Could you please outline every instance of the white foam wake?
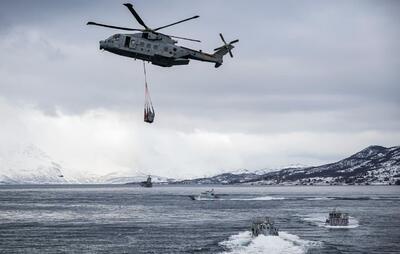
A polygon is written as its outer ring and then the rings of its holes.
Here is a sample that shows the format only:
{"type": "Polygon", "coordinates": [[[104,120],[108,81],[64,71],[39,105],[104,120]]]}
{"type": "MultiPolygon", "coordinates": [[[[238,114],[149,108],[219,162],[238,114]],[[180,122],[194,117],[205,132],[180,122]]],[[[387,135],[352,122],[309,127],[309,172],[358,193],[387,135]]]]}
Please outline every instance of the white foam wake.
{"type": "Polygon", "coordinates": [[[218,200],[223,201],[235,200],[236,201],[261,201],[278,200],[282,200],[286,199],[283,197],[265,196],[260,196],[262,197],[244,198],[216,198],[218,199],[212,198],[205,198],[199,197],[201,198],[196,197],[196,200],[203,201],[201,200],[205,201],[209,200],[218,201],[218,200]]]}
{"type": "Polygon", "coordinates": [[[331,226],[326,224],[327,214],[317,213],[313,214],[310,214],[305,216],[303,220],[308,221],[320,227],[330,228],[345,229],[357,228],[359,225],[359,223],[357,219],[353,217],[350,216],[349,219],[349,225],[345,226],[331,226]]]}
{"type": "Polygon", "coordinates": [[[321,201],[328,200],[332,200],[335,198],[327,197],[313,197],[311,198],[306,198],[306,200],[313,201],[321,201]]]}
{"type": "Polygon", "coordinates": [[[284,197],[280,197],[268,196],[260,196],[262,197],[246,198],[239,198],[225,199],[228,200],[245,200],[243,201],[248,200],[281,200],[285,199],[284,197]]]}
{"type": "Polygon", "coordinates": [[[301,254],[306,253],[307,249],[311,246],[313,242],[300,239],[298,236],[284,232],[279,232],[279,236],[267,236],[261,235],[253,238],[250,231],[245,231],[229,237],[229,239],[218,244],[226,250],[222,253],[231,254],[254,254],[259,253],[278,254],[282,253],[289,254],[301,254]]]}

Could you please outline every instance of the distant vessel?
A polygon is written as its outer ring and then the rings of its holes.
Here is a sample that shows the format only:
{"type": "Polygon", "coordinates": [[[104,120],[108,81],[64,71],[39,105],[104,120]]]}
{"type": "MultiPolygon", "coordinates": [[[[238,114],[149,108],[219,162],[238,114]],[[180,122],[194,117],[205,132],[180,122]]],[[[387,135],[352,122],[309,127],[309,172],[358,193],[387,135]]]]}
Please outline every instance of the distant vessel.
{"type": "Polygon", "coordinates": [[[143,187],[151,188],[152,187],[151,176],[149,175],[146,181],[141,182],[140,185],[143,187]]]}
{"type": "Polygon", "coordinates": [[[326,223],[327,224],[331,226],[348,226],[349,222],[349,218],[348,213],[343,213],[334,209],[329,213],[329,218],[327,218],[326,223]]]}
{"type": "Polygon", "coordinates": [[[261,234],[267,236],[271,235],[273,236],[277,236],[279,235],[277,226],[275,227],[272,221],[269,217],[259,217],[253,219],[251,227],[252,236],[255,237],[256,237],[261,234]]]}
{"type": "Polygon", "coordinates": [[[207,191],[203,192],[202,191],[199,195],[195,196],[197,195],[190,195],[189,197],[193,200],[210,199],[218,199],[219,197],[219,196],[215,194],[214,189],[210,190],[207,191]]]}

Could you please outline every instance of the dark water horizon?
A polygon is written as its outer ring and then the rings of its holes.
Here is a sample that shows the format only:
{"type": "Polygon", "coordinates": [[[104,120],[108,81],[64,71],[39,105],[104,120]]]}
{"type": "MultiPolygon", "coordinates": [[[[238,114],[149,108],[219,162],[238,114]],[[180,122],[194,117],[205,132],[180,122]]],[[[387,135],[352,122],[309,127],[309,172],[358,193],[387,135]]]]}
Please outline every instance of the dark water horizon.
{"type": "Polygon", "coordinates": [[[400,253],[400,186],[395,186],[203,186],[156,186],[152,188],[143,188],[133,185],[0,185],[0,253],[256,253],[400,253]],[[280,236],[261,236],[252,239],[249,231],[252,217],[270,216],[280,230],[280,236]],[[334,207],[350,214],[350,225],[343,228],[331,228],[323,224],[328,213],[334,207]],[[216,193],[221,194],[220,200],[207,200],[193,201],[187,196],[196,194],[214,187],[216,193]]]}

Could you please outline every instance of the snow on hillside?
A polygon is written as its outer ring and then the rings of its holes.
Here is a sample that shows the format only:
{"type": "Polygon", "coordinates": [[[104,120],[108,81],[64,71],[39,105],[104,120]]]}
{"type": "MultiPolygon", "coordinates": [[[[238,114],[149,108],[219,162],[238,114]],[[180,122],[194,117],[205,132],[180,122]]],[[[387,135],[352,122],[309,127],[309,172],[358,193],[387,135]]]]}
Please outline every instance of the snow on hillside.
{"type": "MultiPolygon", "coordinates": [[[[99,175],[87,174],[83,171],[76,173],[72,176],[68,174],[68,170],[52,158],[39,148],[30,144],[0,152],[0,184],[116,184],[135,183],[147,180],[148,174],[140,173],[132,175],[126,172],[115,172],[103,176],[99,175]]],[[[174,180],[168,178],[152,175],[152,181],[155,183],[169,182],[174,180]]]]}
{"type": "Polygon", "coordinates": [[[185,184],[246,184],[269,185],[279,184],[290,185],[315,185],[313,184],[326,185],[357,184],[400,184],[400,146],[388,148],[377,146],[370,146],[355,154],[347,158],[337,162],[313,167],[303,167],[301,166],[287,167],[262,174],[253,173],[250,171],[240,171],[232,173],[225,173],[210,177],[187,180],[179,182],[185,184]]]}
{"type": "MultiPolygon", "coordinates": [[[[119,184],[134,183],[138,183],[146,180],[149,175],[139,172],[134,175],[134,176],[124,173],[117,172],[113,172],[113,173],[108,174],[99,178],[98,181],[103,183],[112,184],[119,184]]],[[[169,182],[174,181],[174,179],[153,175],[150,175],[153,183],[165,183],[169,182]]]]}
{"type": "MultiPolygon", "coordinates": [[[[181,181],[153,175],[151,175],[153,183],[209,184],[280,184],[301,185],[324,184],[396,184],[400,183],[400,146],[388,148],[378,146],[370,146],[347,158],[334,163],[311,167],[296,164],[274,169],[247,170],[243,169],[224,173],[214,176],[181,181]]],[[[137,172],[136,173],[119,171],[102,176],[85,174],[82,170],[78,175],[70,176],[65,168],[37,147],[32,144],[0,153],[0,184],[62,184],[66,183],[115,184],[138,183],[146,180],[148,174],[137,172]]]]}
{"type": "Polygon", "coordinates": [[[13,184],[39,184],[62,183],[66,183],[67,181],[62,175],[63,169],[60,164],[51,159],[49,156],[37,147],[33,145],[29,145],[27,146],[11,149],[0,154],[0,183],[13,184]]]}

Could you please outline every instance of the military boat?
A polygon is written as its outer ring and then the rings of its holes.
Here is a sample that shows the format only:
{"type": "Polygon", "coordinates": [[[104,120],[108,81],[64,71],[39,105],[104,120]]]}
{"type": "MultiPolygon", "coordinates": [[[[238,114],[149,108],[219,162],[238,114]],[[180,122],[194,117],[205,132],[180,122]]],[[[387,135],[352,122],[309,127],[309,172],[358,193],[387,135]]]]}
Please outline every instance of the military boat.
{"type": "Polygon", "coordinates": [[[151,176],[148,176],[147,180],[140,183],[141,186],[144,187],[150,188],[152,187],[151,176]]]}
{"type": "Polygon", "coordinates": [[[329,211],[329,216],[326,220],[326,224],[330,226],[348,226],[349,222],[349,218],[348,213],[343,213],[334,209],[330,212],[329,211]]]}
{"type": "Polygon", "coordinates": [[[219,196],[215,194],[214,189],[209,190],[204,192],[202,192],[198,195],[189,195],[189,197],[193,200],[210,199],[218,199],[219,197],[219,196]]]}
{"type": "Polygon", "coordinates": [[[251,227],[252,236],[255,237],[256,237],[261,234],[267,236],[271,235],[273,236],[277,236],[279,235],[277,226],[275,227],[272,221],[269,217],[258,217],[253,219],[251,227]]]}

